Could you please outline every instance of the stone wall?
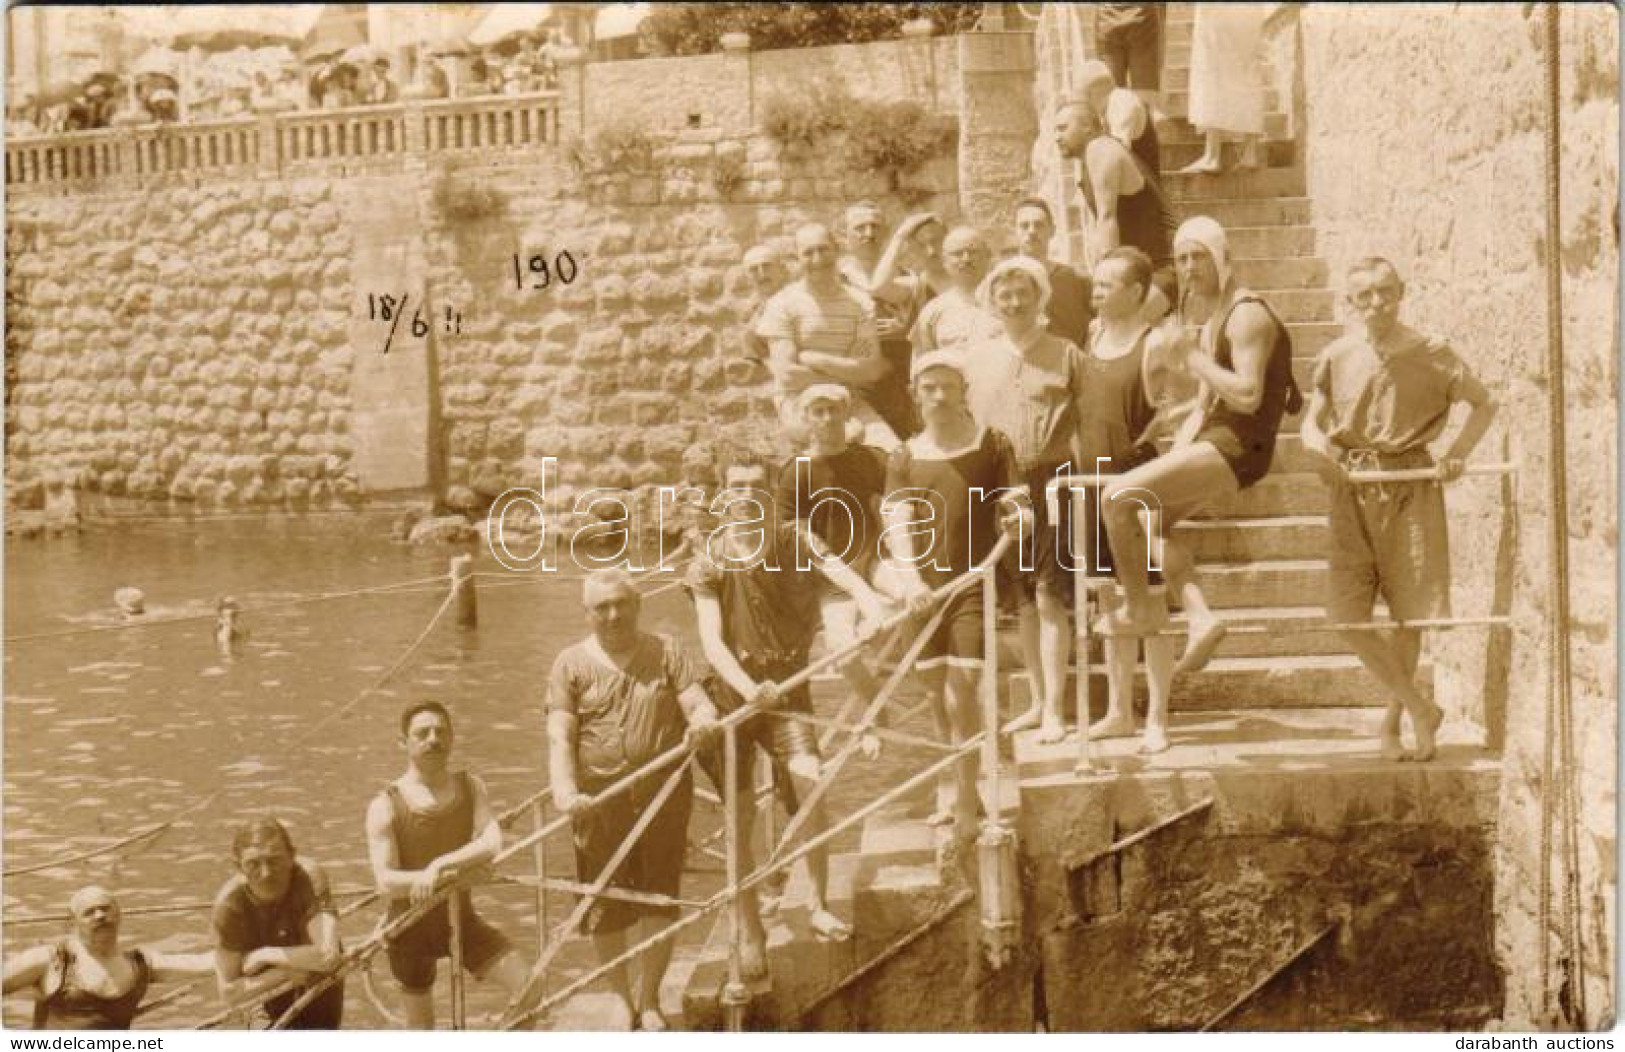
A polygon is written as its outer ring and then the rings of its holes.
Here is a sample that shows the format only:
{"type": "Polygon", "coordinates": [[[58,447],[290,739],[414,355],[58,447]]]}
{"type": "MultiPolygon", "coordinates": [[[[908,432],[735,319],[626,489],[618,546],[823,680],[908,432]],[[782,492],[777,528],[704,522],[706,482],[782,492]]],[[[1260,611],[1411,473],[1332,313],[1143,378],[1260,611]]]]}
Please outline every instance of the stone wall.
{"type": "Polygon", "coordinates": [[[141,185],[25,186],[8,201],[9,271],[7,482],[14,505],[37,506],[47,484],[152,500],[198,501],[197,508],[324,504],[382,490],[469,488],[490,497],[510,485],[541,486],[544,458],[558,457],[562,484],[548,493],[555,507],[588,486],[642,486],[708,478],[707,438],[768,436],[769,400],[739,361],[741,327],[753,303],[740,261],[750,244],[788,237],[804,221],[836,222],[852,200],[878,199],[894,222],[916,207],[958,213],[956,158],[949,154],[900,179],[849,170],[838,139],[811,157],[786,158],[729,99],[803,82],[825,59],[854,95],[908,98],[953,113],[960,92],[953,39],[589,65],[561,93],[565,136],[634,122],[653,148],[646,159],[608,171],[582,170],[568,149],[421,153],[318,167],[291,181],[267,172],[181,172],[141,185]],[[426,306],[427,333],[410,337],[410,315],[384,358],[385,323],[367,319],[369,296],[389,293],[426,306]],[[579,267],[573,282],[516,288],[512,257],[567,252],[579,267]],[[699,128],[687,128],[686,113],[703,113],[699,128]]]}
{"type": "Polygon", "coordinates": [[[7,486],[9,499],[26,507],[37,504],[46,485],[77,486],[109,494],[233,505],[288,501],[295,505],[356,495],[355,479],[349,470],[350,349],[344,328],[350,301],[347,229],[326,181],[277,184],[234,182],[110,194],[10,197],[7,218],[12,264],[7,273],[7,486]]]}
{"type": "MultiPolygon", "coordinates": [[[[1300,131],[1320,252],[1337,276],[1355,259],[1372,253],[1395,259],[1409,283],[1405,314],[1417,327],[1449,337],[1500,399],[1500,422],[1477,459],[1512,459],[1522,467],[1516,485],[1468,479],[1450,492],[1457,614],[1511,613],[1511,634],[1460,632],[1438,642],[1442,691],[1485,695],[1494,739],[1504,732],[1505,754],[1497,868],[1498,941],[1507,980],[1506,1021],[1514,1026],[1540,1022],[1538,902],[1542,750],[1550,644],[1547,400],[1543,132],[1545,124],[1541,7],[1525,18],[1526,5],[1304,6],[1271,43],[1277,72],[1298,80],[1300,131]]],[[[1617,334],[1618,15],[1611,6],[1561,5],[1563,274],[1572,655],[1582,822],[1579,830],[1589,1026],[1608,1026],[1613,1017],[1616,775],[1617,334]]]]}

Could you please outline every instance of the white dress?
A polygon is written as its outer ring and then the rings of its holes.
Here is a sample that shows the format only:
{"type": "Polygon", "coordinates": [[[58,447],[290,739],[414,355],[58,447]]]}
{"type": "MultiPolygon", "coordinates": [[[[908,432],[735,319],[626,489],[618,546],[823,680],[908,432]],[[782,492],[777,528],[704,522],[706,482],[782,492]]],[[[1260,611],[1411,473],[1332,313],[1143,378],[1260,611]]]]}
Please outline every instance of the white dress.
{"type": "Polygon", "coordinates": [[[1263,131],[1264,79],[1262,65],[1262,29],[1269,6],[1261,3],[1196,3],[1192,37],[1188,118],[1194,127],[1240,135],[1261,135],[1263,131]]]}

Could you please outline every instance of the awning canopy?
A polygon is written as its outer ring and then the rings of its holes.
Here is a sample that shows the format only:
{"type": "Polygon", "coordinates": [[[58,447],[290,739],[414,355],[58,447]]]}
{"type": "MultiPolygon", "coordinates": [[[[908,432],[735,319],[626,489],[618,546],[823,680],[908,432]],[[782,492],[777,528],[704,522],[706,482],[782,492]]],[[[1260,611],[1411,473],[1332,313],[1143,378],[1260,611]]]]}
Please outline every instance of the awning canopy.
{"type": "Polygon", "coordinates": [[[532,32],[554,20],[555,12],[551,3],[496,4],[491,11],[468,36],[468,42],[473,45],[483,47],[501,43],[515,36],[532,32]]]}

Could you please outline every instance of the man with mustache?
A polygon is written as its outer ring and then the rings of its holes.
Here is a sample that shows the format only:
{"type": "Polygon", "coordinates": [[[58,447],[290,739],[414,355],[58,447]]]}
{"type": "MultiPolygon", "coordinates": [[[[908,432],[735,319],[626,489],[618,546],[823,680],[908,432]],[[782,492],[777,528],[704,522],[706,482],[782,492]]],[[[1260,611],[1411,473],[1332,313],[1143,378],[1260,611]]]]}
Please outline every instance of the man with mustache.
{"type": "MultiPolygon", "coordinates": [[[[450,713],[440,702],[429,700],[409,704],[400,717],[401,744],[407,756],[407,771],[374,799],[367,810],[366,827],[370,859],[377,887],[389,901],[387,917],[392,920],[432,895],[446,879],[489,862],[501,849],[502,837],[483,782],[466,771],[449,768],[453,731],[450,713]]],[[[392,940],[387,951],[390,969],[400,988],[408,1027],[425,1030],[434,1028],[433,987],[439,958],[450,956],[449,904],[442,902],[392,940]]],[[[463,966],[480,980],[493,980],[513,998],[526,984],[528,967],[503,935],[476,915],[468,889],[458,890],[461,921],[460,946],[463,966]]]]}
{"type": "Polygon", "coordinates": [[[34,1029],[60,1030],[130,1030],[150,984],[210,973],[213,961],[208,953],[170,954],[141,949],[119,948],[120,909],[112,893],[94,884],[79,890],[70,900],[71,930],[64,939],[24,951],[6,960],[2,987],[5,994],[29,990],[35,993],[34,1029]]]}

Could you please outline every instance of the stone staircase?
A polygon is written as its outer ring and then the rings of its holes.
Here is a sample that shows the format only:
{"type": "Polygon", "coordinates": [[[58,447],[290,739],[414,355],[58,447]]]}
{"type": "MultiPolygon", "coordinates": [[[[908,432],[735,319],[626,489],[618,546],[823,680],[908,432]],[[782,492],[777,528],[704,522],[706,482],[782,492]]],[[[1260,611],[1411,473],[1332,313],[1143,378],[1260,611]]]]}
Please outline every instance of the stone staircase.
{"type": "MultiPolygon", "coordinates": [[[[1221,617],[1284,619],[1283,630],[1265,635],[1232,635],[1206,670],[1177,682],[1171,704],[1175,711],[1249,707],[1365,706],[1378,703],[1374,683],[1349,651],[1332,634],[1292,632],[1291,623],[1323,621],[1327,490],[1310,468],[1297,436],[1296,416],[1284,421],[1271,474],[1229,504],[1176,528],[1176,536],[1197,554],[1203,588],[1221,617]]],[[[1208,214],[1227,228],[1238,280],[1263,295],[1291,330],[1296,378],[1306,394],[1314,357],[1343,330],[1334,320],[1334,293],[1325,261],[1317,257],[1304,171],[1282,102],[1273,90],[1267,91],[1263,169],[1201,176],[1176,174],[1201,153],[1201,136],[1187,121],[1192,4],[1171,2],[1166,8],[1163,95],[1167,115],[1158,123],[1165,188],[1180,216],[1208,214]]]]}

